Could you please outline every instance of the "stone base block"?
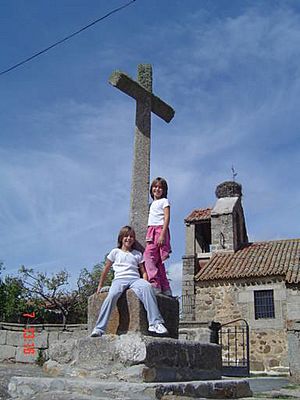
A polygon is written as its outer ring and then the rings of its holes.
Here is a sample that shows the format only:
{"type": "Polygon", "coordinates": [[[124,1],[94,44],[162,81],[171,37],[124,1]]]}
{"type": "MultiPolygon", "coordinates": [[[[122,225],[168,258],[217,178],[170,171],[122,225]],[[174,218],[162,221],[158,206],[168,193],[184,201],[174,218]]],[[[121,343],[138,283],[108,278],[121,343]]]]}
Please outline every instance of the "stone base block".
{"type": "Polygon", "coordinates": [[[45,364],[49,373],[51,368],[50,362],[56,362],[55,370],[59,370],[59,364],[62,364],[62,372],[67,370],[73,376],[93,376],[97,373],[111,379],[138,382],[153,382],[182,381],[210,379],[221,379],[221,349],[219,345],[213,344],[207,344],[191,341],[184,341],[168,338],[156,338],[148,336],[144,336],[139,333],[130,333],[123,335],[105,335],[99,338],[92,338],[88,337],[72,341],[58,342],[49,348],[50,361],[45,364]],[[66,369],[66,354],[70,355],[67,361],[68,367],[66,369]]]}
{"type": "MultiPolygon", "coordinates": [[[[148,335],[148,324],[146,312],[143,305],[136,296],[133,290],[129,289],[123,293],[118,301],[116,309],[112,313],[106,332],[109,334],[123,334],[129,332],[139,332],[145,335],[148,335]]],[[[179,316],[179,304],[178,299],[162,295],[156,295],[159,309],[165,321],[165,324],[169,332],[169,337],[178,338],[179,316]]],[[[107,295],[107,292],[98,294],[96,293],[89,298],[88,303],[88,331],[91,332],[95,325],[99,314],[99,311],[103,302],[107,295]]]]}

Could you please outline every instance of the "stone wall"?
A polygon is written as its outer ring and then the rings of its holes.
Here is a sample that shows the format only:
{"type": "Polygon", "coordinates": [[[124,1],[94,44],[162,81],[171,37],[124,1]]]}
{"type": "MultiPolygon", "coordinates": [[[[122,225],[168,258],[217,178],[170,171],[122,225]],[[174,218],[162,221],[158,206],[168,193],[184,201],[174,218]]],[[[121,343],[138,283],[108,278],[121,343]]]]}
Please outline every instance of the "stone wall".
{"type": "Polygon", "coordinates": [[[179,327],[179,339],[183,340],[187,340],[196,341],[202,343],[210,343],[211,331],[209,328],[209,322],[205,323],[199,323],[195,321],[181,321],[179,327]]]}
{"type": "Polygon", "coordinates": [[[67,339],[83,337],[87,335],[87,325],[32,325],[28,326],[21,324],[13,324],[0,322],[0,362],[5,361],[9,361],[25,363],[35,363],[39,357],[43,357],[47,356],[47,350],[50,344],[57,340],[62,341],[67,339]],[[24,329],[30,329],[31,329],[28,336],[24,331],[24,329]],[[23,335],[32,337],[29,339],[25,339],[23,335]],[[35,350],[24,350],[33,348],[35,350]]]}
{"type": "Polygon", "coordinates": [[[236,240],[235,239],[236,235],[235,235],[233,215],[232,213],[228,214],[214,215],[212,213],[211,220],[211,225],[212,243],[211,248],[213,252],[218,251],[226,250],[227,251],[234,251],[235,249],[234,244],[236,240]]]}
{"type": "Polygon", "coordinates": [[[287,332],[288,338],[288,346],[289,362],[290,374],[290,378],[293,382],[300,383],[300,327],[300,320],[296,321],[288,321],[288,328],[287,332]]]}
{"type": "Polygon", "coordinates": [[[184,256],[183,259],[182,283],[182,319],[188,321],[193,321],[195,318],[195,294],[194,296],[195,288],[195,284],[194,280],[195,272],[195,256],[191,255],[192,256],[184,256]]]}
{"type": "Polygon", "coordinates": [[[196,291],[195,310],[196,321],[203,322],[215,320],[223,324],[242,318],[248,322],[250,329],[250,367],[251,371],[282,373],[287,372],[288,368],[287,339],[286,323],[287,313],[287,294],[285,283],[274,279],[274,281],[266,280],[262,280],[258,282],[237,281],[236,283],[223,282],[222,284],[209,285],[201,283],[197,283],[196,291]],[[254,290],[267,290],[273,288],[274,296],[275,314],[276,318],[272,319],[255,319],[254,310],[254,290]]]}
{"type": "Polygon", "coordinates": [[[287,348],[287,335],[286,330],[264,329],[265,330],[260,329],[258,330],[251,330],[250,335],[250,367],[252,371],[260,371],[279,373],[283,373],[288,371],[287,348]]]}

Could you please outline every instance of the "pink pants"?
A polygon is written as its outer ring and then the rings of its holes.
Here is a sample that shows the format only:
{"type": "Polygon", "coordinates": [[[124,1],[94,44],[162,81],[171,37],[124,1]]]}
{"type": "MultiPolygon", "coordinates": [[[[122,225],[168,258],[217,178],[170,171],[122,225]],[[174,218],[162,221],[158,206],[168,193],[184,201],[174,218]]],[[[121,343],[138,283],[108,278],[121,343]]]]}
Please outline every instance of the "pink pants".
{"type": "Polygon", "coordinates": [[[170,236],[169,229],[166,233],[164,245],[160,246],[157,243],[159,237],[162,230],[162,226],[149,226],[147,231],[146,242],[147,242],[144,254],[145,267],[148,277],[149,281],[153,287],[160,289],[163,291],[170,290],[169,280],[167,279],[165,267],[163,263],[169,256],[171,252],[170,240],[170,236]]]}

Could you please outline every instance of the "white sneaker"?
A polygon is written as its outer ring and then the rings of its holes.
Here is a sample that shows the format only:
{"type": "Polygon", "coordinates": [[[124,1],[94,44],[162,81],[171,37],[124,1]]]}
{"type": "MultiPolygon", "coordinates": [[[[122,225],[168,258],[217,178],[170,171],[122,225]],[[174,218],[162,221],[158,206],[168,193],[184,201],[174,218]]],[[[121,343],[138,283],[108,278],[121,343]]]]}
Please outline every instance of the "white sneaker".
{"type": "Polygon", "coordinates": [[[165,326],[161,323],[157,323],[153,325],[149,325],[148,331],[151,332],[158,334],[167,334],[168,332],[168,331],[165,326]]]}
{"type": "Polygon", "coordinates": [[[90,336],[91,337],[101,337],[103,333],[102,332],[102,331],[96,328],[94,328],[90,336]]]}

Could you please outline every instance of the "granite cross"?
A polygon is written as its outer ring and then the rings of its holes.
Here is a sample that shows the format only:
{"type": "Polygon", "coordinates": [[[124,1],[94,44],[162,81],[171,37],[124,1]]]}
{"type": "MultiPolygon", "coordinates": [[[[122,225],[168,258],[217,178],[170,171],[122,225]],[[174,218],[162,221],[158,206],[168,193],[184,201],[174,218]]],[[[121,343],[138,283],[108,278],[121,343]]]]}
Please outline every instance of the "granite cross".
{"type": "Polygon", "coordinates": [[[140,64],[138,67],[138,77],[136,81],[120,71],[114,71],[108,82],[136,100],[136,118],[133,165],[131,189],[130,214],[130,224],[135,229],[137,241],[143,246],[145,239],[149,206],[150,157],[151,137],[151,111],[166,122],[170,122],[176,112],[166,103],[152,93],[152,66],[149,64],[140,64]]]}

